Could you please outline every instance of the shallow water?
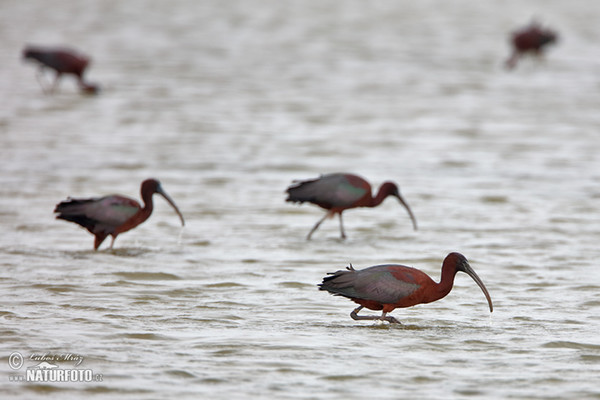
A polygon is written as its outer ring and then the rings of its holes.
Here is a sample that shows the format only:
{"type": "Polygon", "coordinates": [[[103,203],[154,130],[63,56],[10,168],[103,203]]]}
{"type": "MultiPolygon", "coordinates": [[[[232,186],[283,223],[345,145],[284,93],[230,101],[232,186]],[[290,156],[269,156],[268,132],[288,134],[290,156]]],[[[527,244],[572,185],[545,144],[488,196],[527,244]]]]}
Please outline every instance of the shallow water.
{"type": "Polygon", "coordinates": [[[55,397],[174,398],[266,398],[297,399],[380,398],[600,398],[600,299],[598,190],[600,178],[599,6],[596,1],[457,2],[273,1],[6,1],[0,3],[1,71],[0,146],[0,284],[3,300],[0,310],[0,389],[11,398],[55,397]],[[495,309],[490,316],[483,294],[471,279],[459,273],[454,290],[442,301],[392,312],[403,326],[350,320],[353,302],[316,290],[324,275],[352,263],[356,269],[384,263],[400,263],[420,268],[438,280],[443,257],[452,250],[465,254],[491,293],[495,309]],[[183,230],[171,208],[157,196],[153,216],[143,225],[118,237],[113,250],[92,251],[93,237],[75,225],[53,219],[53,206],[63,198],[119,193],[137,198],[142,179],[157,176],[187,218],[183,230]],[[340,240],[337,220],[326,221],[309,242],[304,237],[323,213],[317,207],[285,203],[284,189],[293,181],[336,171],[356,172],[377,186],[387,179],[398,182],[419,223],[415,233],[406,212],[392,199],[377,208],[348,211],[344,219],[348,240],[340,240]],[[65,77],[57,94],[43,95],[35,78],[35,68],[18,60],[24,43],[68,44],[94,56],[88,79],[104,86],[100,97],[80,96],[73,81],[65,77]],[[562,40],[540,60],[526,59],[511,73],[503,69],[508,33],[534,16],[559,30],[562,40]],[[92,369],[94,382],[11,382],[45,357],[62,367],[92,369]],[[9,369],[10,355],[16,351],[26,358],[20,370],[9,369]],[[68,354],[82,357],[79,366],[70,358],[68,354]]]}

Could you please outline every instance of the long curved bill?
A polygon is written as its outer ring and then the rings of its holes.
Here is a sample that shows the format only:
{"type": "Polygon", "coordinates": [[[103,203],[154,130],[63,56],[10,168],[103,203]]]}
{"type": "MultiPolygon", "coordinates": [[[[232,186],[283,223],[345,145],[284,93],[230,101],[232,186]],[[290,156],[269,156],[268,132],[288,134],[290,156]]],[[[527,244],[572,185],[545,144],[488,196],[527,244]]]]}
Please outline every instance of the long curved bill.
{"type": "Polygon", "coordinates": [[[183,216],[175,203],[170,197],[162,188],[162,186],[159,186],[156,191],[156,192],[164,197],[167,201],[174,209],[179,217],[181,221],[182,226],[186,225],[185,224],[183,216]]]}
{"type": "Polygon", "coordinates": [[[410,208],[406,202],[402,197],[403,196],[399,195],[397,196],[396,196],[401,204],[405,207],[412,221],[414,230],[417,230],[417,223],[415,218],[410,208]]]}
{"type": "Polygon", "coordinates": [[[484,294],[488,302],[490,310],[490,312],[493,312],[493,306],[491,298],[485,286],[481,280],[472,268],[468,265],[468,264],[464,266],[464,272],[468,274],[477,284],[480,287],[484,294]]]}

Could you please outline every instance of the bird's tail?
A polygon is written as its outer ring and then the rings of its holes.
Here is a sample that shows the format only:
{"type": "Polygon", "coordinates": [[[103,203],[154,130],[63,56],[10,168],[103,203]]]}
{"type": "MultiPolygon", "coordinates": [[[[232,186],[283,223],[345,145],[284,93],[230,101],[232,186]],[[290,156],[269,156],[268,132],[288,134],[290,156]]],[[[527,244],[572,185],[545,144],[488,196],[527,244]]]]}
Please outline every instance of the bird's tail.
{"type": "Polygon", "coordinates": [[[331,294],[349,297],[359,297],[354,288],[353,285],[356,278],[356,273],[351,264],[346,270],[339,270],[324,277],[322,283],[318,285],[319,290],[324,290],[330,292],[331,294]]]}
{"type": "Polygon", "coordinates": [[[55,217],[57,218],[76,223],[87,229],[93,233],[93,229],[97,222],[85,215],[85,209],[86,205],[96,200],[94,199],[76,199],[68,198],[67,200],[63,201],[56,205],[54,212],[59,214],[55,217]]]}
{"type": "Polygon", "coordinates": [[[317,195],[317,188],[312,184],[319,179],[312,179],[314,180],[294,181],[292,185],[287,188],[286,192],[288,195],[287,202],[301,203],[306,202],[310,202],[315,200],[317,195]]]}

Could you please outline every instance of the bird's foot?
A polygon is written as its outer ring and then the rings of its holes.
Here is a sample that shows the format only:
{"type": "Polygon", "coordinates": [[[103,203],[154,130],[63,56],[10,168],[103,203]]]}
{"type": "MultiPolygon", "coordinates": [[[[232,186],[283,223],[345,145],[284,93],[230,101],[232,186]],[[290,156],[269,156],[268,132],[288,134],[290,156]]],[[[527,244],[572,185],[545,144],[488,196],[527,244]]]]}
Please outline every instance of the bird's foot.
{"type": "Polygon", "coordinates": [[[387,321],[392,324],[393,323],[398,324],[402,324],[397,319],[391,316],[387,316],[386,314],[387,314],[386,312],[382,312],[382,314],[380,318],[383,321],[387,321]]]}
{"type": "Polygon", "coordinates": [[[395,324],[400,324],[401,326],[401,322],[395,318],[391,316],[386,316],[381,319],[390,322],[388,323],[395,324]]]}
{"type": "Polygon", "coordinates": [[[380,316],[371,315],[369,316],[360,316],[357,314],[363,307],[364,306],[360,306],[358,307],[352,311],[350,315],[352,319],[357,320],[373,320],[386,321],[392,324],[402,324],[397,319],[391,316],[386,316],[386,313],[384,313],[380,316]]]}

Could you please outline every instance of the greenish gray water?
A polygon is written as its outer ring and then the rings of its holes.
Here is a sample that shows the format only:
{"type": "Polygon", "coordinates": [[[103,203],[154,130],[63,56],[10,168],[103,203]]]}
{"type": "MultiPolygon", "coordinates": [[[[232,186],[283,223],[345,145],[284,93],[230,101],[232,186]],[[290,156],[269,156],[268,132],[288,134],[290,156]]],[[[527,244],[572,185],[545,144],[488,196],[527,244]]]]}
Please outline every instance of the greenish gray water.
{"type": "MultiPolygon", "coordinates": [[[[27,1],[8,0],[0,3],[1,70],[0,146],[0,288],[3,300],[0,310],[0,388],[6,397],[117,398],[303,399],[600,398],[600,297],[599,246],[600,150],[599,3],[591,1],[418,2],[326,1],[27,1]],[[418,267],[438,280],[443,257],[452,250],[465,254],[490,291],[496,309],[490,316],[484,296],[472,280],[462,273],[449,297],[435,303],[393,311],[403,326],[352,321],[353,302],[316,290],[323,276],[352,262],[356,269],[389,262],[418,267]],[[115,250],[92,251],[93,237],[75,225],[53,219],[53,206],[63,198],[119,193],[137,198],[142,179],[157,176],[187,218],[184,230],[170,207],[160,197],[149,221],[116,239],[115,250]],[[417,218],[420,230],[414,233],[405,211],[392,199],[375,209],[351,210],[344,215],[348,239],[340,242],[337,221],[326,221],[309,242],[303,238],[323,213],[317,207],[286,204],[284,190],[291,181],[337,171],[356,172],[377,186],[385,180],[396,180],[417,218]],[[99,97],[82,97],[67,77],[56,95],[43,95],[35,79],[35,68],[18,60],[24,43],[72,45],[93,56],[89,79],[105,87],[99,97]],[[513,72],[501,67],[509,52],[507,33],[534,17],[558,29],[562,40],[541,60],[524,60],[513,72]],[[102,377],[92,382],[13,382],[44,355],[81,355],[80,366],[102,377]],[[26,357],[17,371],[8,366],[15,351],[26,357]]],[[[64,359],[59,368],[74,368],[74,361],[64,359]]]]}

